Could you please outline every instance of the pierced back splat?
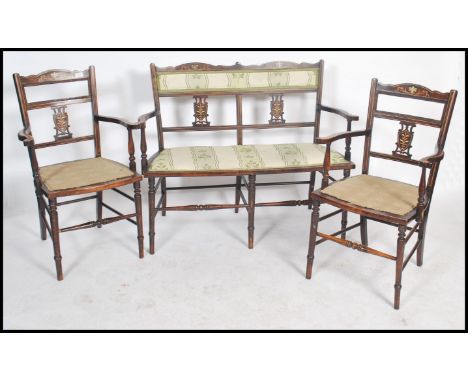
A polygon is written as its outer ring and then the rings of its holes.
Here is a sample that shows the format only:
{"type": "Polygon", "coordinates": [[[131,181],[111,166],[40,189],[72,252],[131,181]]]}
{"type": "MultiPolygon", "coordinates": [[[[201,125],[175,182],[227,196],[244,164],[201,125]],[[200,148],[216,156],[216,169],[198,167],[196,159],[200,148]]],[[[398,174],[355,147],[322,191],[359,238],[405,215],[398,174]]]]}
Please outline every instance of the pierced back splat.
{"type": "Polygon", "coordinates": [[[64,110],[66,110],[66,106],[60,106],[56,107],[52,107],[53,113],[54,129],[56,130],[56,134],[54,137],[56,141],[61,139],[72,138],[72,134],[69,130],[68,113],[64,110]]]}
{"type": "Polygon", "coordinates": [[[400,123],[401,127],[398,131],[398,133],[396,145],[396,149],[391,153],[395,156],[402,158],[411,158],[410,150],[413,146],[411,145],[414,135],[413,129],[416,125],[410,122],[401,121],[400,123]]]}
{"type": "Polygon", "coordinates": [[[210,122],[207,119],[209,115],[208,112],[208,107],[207,96],[194,96],[194,115],[195,121],[191,124],[194,126],[210,126],[210,122]]]}
{"type": "Polygon", "coordinates": [[[272,99],[270,103],[271,112],[270,110],[271,119],[269,121],[270,124],[281,123],[285,123],[285,119],[283,118],[284,112],[284,104],[283,95],[272,95],[272,99]]]}

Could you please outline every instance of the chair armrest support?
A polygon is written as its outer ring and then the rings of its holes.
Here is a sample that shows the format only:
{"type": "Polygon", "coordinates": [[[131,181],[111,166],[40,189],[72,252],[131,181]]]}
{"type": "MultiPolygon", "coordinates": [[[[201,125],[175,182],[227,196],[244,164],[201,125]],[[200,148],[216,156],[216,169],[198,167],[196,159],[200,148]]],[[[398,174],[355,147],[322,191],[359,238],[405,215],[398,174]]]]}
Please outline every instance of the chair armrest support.
{"type": "Polygon", "coordinates": [[[360,136],[365,136],[369,135],[371,130],[359,130],[355,131],[349,131],[335,134],[325,137],[320,137],[316,139],[316,143],[321,144],[330,144],[335,141],[347,138],[350,138],[360,136]]]}
{"type": "MultiPolygon", "coordinates": [[[[129,166],[130,170],[136,172],[135,152],[135,148],[133,138],[133,133],[132,135],[133,130],[139,130],[144,131],[144,123],[139,122],[135,123],[129,122],[128,120],[107,116],[97,115],[93,118],[97,121],[107,122],[121,125],[127,128],[128,134],[128,146],[129,162],[129,166]]],[[[142,141],[141,146],[146,145],[146,142],[142,141]]]]}
{"type": "MultiPolygon", "coordinates": [[[[331,152],[331,144],[336,141],[342,139],[346,139],[348,148],[352,137],[363,136],[368,136],[371,132],[370,128],[365,130],[351,131],[336,134],[326,137],[316,139],[316,143],[322,144],[326,144],[326,149],[324,157],[323,169],[322,188],[328,187],[329,181],[329,173],[331,165],[331,160],[330,156],[331,152]]],[[[349,172],[345,173],[345,177],[349,177],[349,172]]],[[[345,159],[350,160],[346,157],[350,156],[346,155],[345,159]]]]}
{"type": "Polygon", "coordinates": [[[140,124],[141,128],[141,142],[140,146],[141,152],[141,163],[142,173],[146,173],[148,166],[147,152],[146,129],[146,122],[150,119],[159,115],[156,111],[151,111],[151,112],[141,115],[138,119],[138,123],[140,124]]]}
{"type": "Polygon", "coordinates": [[[331,107],[323,105],[319,105],[320,110],[334,114],[338,115],[344,118],[348,121],[357,121],[359,120],[359,116],[355,115],[353,115],[341,109],[331,107]]]}
{"type": "Polygon", "coordinates": [[[137,123],[133,123],[125,119],[106,116],[99,115],[95,115],[95,120],[105,122],[113,123],[121,125],[131,130],[140,129],[142,128],[142,123],[138,122],[137,123]]]}

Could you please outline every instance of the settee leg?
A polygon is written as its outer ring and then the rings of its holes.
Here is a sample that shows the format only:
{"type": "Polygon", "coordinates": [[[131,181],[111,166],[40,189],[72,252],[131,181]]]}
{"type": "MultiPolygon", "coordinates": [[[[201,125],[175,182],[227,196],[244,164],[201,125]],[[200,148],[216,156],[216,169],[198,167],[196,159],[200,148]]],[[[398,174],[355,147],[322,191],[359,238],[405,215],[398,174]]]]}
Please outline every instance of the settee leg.
{"type": "Polygon", "coordinates": [[[255,185],[256,175],[249,175],[248,206],[248,248],[251,249],[253,248],[254,232],[254,224],[255,202],[255,185]]]}

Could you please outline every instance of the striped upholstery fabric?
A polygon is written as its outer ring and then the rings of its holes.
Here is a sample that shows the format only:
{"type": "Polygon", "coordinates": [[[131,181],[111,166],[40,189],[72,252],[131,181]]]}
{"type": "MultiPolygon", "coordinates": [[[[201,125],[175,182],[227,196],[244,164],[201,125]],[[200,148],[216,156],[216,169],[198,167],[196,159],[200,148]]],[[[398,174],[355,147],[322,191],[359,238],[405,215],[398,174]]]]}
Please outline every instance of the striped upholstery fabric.
{"type": "Polygon", "coordinates": [[[319,83],[319,68],[301,68],[299,69],[269,69],[241,70],[211,71],[183,71],[161,72],[157,74],[156,79],[158,88],[161,95],[169,93],[188,93],[196,91],[203,91],[203,93],[216,92],[222,92],[231,93],[240,92],[245,93],[266,90],[271,90],[275,92],[283,90],[317,90],[319,83]]]}
{"type": "MultiPolygon", "coordinates": [[[[206,171],[264,169],[276,169],[318,166],[323,165],[325,146],[309,143],[299,143],[297,144],[274,144],[252,145],[220,146],[209,146],[181,147],[165,149],[153,160],[149,167],[149,172],[206,171]]],[[[331,155],[332,165],[350,163],[339,153],[332,150],[331,155]]]]}

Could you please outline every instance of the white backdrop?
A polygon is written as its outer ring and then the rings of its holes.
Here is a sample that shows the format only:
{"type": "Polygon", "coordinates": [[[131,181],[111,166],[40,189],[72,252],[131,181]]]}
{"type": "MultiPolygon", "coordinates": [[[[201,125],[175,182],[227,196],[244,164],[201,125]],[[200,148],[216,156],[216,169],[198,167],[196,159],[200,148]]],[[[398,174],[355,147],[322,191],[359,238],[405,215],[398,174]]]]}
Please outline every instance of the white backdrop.
{"type": "MultiPolygon", "coordinates": [[[[464,53],[458,52],[278,52],[229,51],[225,52],[156,51],[152,52],[7,52],[4,56],[3,87],[4,104],[3,127],[3,165],[4,172],[3,197],[4,217],[11,216],[36,208],[31,171],[26,150],[15,136],[22,125],[11,74],[17,72],[23,75],[35,74],[51,68],[82,70],[93,64],[96,68],[100,114],[136,120],[137,116],[154,109],[148,64],[152,62],[161,67],[194,61],[231,65],[238,61],[245,65],[280,60],[300,62],[314,62],[325,59],[323,104],[344,109],[360,116],[360,121],[353,124],[353,129],[363,129],[365,126],[371,78],[375,77],[385,83],[414,82],[440,91],[458,90],[459,94],[445,148],[446,156],[441,167],[437,187],[438,191],[464,188],[464,145],[465,125],[464,53]]],[[[113,125],[102,124],[103,156],[127,163],[126,129],[113,125]]],[[[288,142],[309,141],[313,131],[304,129],[246,132],[244,143],[288,142]]],[[[166,137],[166,146],[205,144],[235,144],[235,133],[187,133],[166,137]]],[[[86,142],[69,146],[45,150],[39,157],[40,165],[92,156],[92,143],[86,142]]],[[[376,159],[371,162],[371,174],[377,174],[417,184],[419,177],[419,169],[376,159]]],[[[163,121],[167,126],[192,122],[191,100],[187,99],[175,106],[171,101],[163,102],[163,121]]],[[[288,122],[303,120],[305,116],[312,117],[314,108],[313,99],[305,98],[300,100],[286,99],[285,117],[288,122]]],[[[69,109],[71,129],[75,136],[87,133],[91,127],[89,106],[78,105],[69,109]]],[[[42,140],[51,140],[54,132],[50,110],[33,112],[31,121],[34,134],[42,140]]],[[[414,159],[433,153],[435,141],[434,130],[418,126],[414,140],[414,159]]],[[[236,116],[231,98],[218,101],[210,100],[210,120],[220,122],[232,122],[236,116]]],[[[387,129],[378,122],[373,139],[373,148],[390,152],[394,147],[397,128],[387,129]]],[[[399,107],[403,112],[437,118],[440,112],[436,104],[427,110],[420,102],[405,104],[387,102],[383,105],[389,110],[399,107]]],[[[246,119],[265,121],[268,117],[268,100],[257,99],[254,104],[247,102],[245,108],[246,119]]],[[[321,131],[322,136],[342,131],[346,128],[345,120],[323,113],[321,131]]],[[[53,94],[41,87],[31,92],[31,100],[55,98],[69,94],[64,88],[57,88],[53,94]]],[[[361,166],[363,140],[359,138],[353,141],[352,153],[359,173],[361,166]]],[[[156,149],[155,119],[148,123],[149,155],[156,149]]],[[[285,176],[290,179],[307,177],[299,174],[285,176]]],[[[184,184],[198,182],[200,180],[183,180],[184,184]]],[[[76,85],[74,95],[82,95],[76,85]]],[[[182,181],[175,179],[170,182],[175,185],[182,181]]]]}

